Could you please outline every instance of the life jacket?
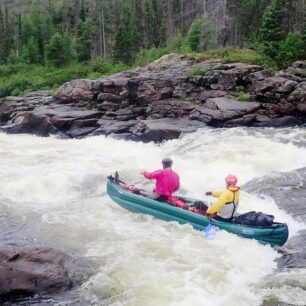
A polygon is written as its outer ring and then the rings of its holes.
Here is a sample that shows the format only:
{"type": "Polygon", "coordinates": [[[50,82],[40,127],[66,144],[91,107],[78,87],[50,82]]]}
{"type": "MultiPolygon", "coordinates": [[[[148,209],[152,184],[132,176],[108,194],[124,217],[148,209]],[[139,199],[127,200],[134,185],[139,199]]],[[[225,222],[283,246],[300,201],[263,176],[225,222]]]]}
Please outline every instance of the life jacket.
{"type": "Polygon", "coordinates": [[[218,216],[225,219],[232,219],[234,216],[236,211],[239,204],[238,200],[237,199],[237,193],[238,193],[240,189],[241,188],[236,186],[234,187],[230,187],[227,189],[233,193],[233,200],[229,202],[226,202],[222,209],[217,213],[218,216]]]}

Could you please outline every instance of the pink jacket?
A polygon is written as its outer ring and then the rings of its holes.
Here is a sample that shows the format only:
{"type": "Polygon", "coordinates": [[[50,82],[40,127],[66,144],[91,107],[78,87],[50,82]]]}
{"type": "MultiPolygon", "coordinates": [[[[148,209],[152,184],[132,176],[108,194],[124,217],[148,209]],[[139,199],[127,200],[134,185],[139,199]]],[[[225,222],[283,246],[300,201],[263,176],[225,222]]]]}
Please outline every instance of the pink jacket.
{"type": "Polygon", "coordinates": [[[180,179],[178,174],[174,171],[168,168],[166,169],[157,170],[153,172],[144,172],[144,174],[145,178],[150,179],[156,179],[156,186],[154,190],[153,191],[158,194],[167,196],[171,196],[173,192],[177,191],[179,189],[180,185],[180,179]]]}

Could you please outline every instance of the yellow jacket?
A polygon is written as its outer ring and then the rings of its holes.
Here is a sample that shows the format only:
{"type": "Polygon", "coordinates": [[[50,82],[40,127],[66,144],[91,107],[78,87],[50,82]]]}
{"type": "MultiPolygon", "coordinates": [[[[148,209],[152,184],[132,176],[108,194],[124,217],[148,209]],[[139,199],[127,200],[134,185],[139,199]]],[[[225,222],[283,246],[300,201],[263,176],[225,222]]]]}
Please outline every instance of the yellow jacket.
{"type": "Polygon", "coordinates": [[[222,217],[227,218],[231,218],[234,211],[233,211],[237,206],[239,202],[239,197],[240,193],[239,190],[240,188],[236,186],[231,186],[226,189],[227,190],[221,191],[222,192],[216,191],[212,192],[212,196],[216,197],[219,199],[212,206],[208,208],[207,213],[208,214],[216,214],[216,213],[222,217]]]}

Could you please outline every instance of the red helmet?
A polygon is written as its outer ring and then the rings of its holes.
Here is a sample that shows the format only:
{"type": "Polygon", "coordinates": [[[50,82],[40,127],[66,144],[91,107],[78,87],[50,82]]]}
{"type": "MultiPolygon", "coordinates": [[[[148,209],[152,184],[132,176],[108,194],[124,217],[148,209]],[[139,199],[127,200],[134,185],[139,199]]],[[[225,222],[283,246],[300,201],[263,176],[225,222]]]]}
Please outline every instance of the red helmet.
{"type": "Polygon", "coordinates": [[[228,187],[229,186],[235,186],[237,184],[238,180],[236,176],[234,175],[228,175],[225,179],[225,181],[228,187]]]}

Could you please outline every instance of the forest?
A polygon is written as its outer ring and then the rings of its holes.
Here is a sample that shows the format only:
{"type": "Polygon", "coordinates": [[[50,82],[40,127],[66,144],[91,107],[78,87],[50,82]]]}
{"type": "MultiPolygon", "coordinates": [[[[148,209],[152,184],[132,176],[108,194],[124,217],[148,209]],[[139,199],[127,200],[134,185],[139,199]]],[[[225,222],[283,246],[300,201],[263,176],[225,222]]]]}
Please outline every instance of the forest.
{"type": "MultiPolygon", "coordinates": [[[[0,4],[0,97],[11,94],[16,95],[32,90],[57,88],[60,84],[73,78],[96,78],[124,70],[137,65],[144,65],[167,53],[176,52],[185,54],[196,53],[204,53],[214,56],[230,58],[232,53],[240,53],[242,61],[259,63],[277,69],[282,69],[294,61],[306,58],[306,35],[305,0],[40,0],[2,0],[0,4]]],[[[241,59],[236,56],[235,60],[241,59]]]]}

